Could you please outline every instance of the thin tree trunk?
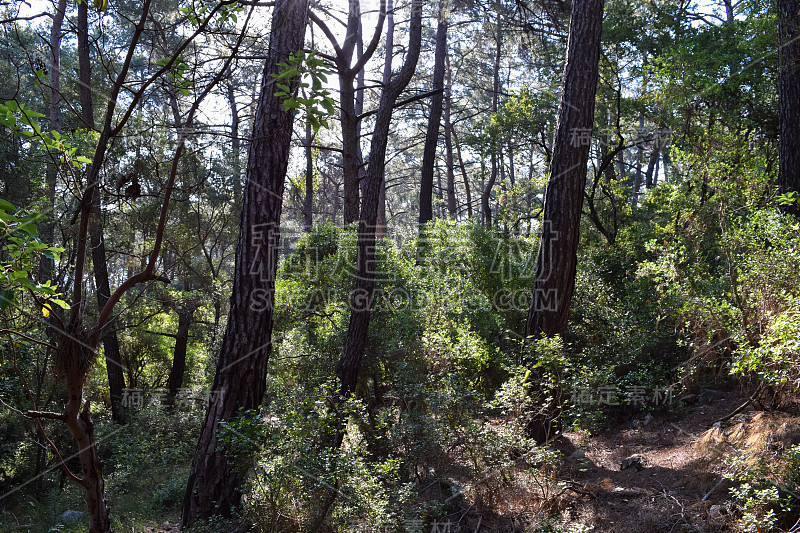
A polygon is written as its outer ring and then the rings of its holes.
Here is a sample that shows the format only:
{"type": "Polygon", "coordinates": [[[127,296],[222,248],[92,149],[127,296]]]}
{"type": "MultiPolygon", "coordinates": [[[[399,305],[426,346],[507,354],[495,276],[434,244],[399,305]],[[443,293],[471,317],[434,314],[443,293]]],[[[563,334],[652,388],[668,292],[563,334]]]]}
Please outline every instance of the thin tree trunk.
{"type": "MultiPolygon", "coordinates": [[[[388,0],[387,5],[387,31],[385,48],[384,67],[382,75],[382,83],[384,87],[388,86],[391,80],[394,45],[394,9],[393,0],[388,0]]],[[[381,239],[385,236],[387,220],[386,209],[386,182],[385,175],[380,184],[380,191],[378,203],[378,211],[376,221],[376,238],[381,239]]]]}
{"type": "MultiPolygon", "coordinates": [[[[490,203],[492,189],[496,181],[498,173],[498,168],[497,147],[492,144],[491,151],[491,171],[489,179],[485,186],[481,199],[482,216],[483,222],[486,227],[492,227],[492,213],[490,203]]],[[[500,65],[502,54],[503,37],[502,26],[502,20],[500,12],[498,10],[497,23],[495,61],[494,59],[493,78],[492,113],[497,113],[498,109],[500,86],[500,65]]]]}
{"type": "MultiPolygon", "coordinates": [[[[49,124],[51,131],[56,131],[60,133],[62,129],[60,104],[61,100],[60,83],[61,73],[60,58],[61,36],[66,7],[66,0],[59,0],[52,22],[50,40],[50,60],[49,71],[50,75],[49,124]]],[[[48,161],[45,174],[45,193],[49,215],[42,227],[41,237],[46,244],[53,246],[55,222],[55,193],[58,169],[56,161],[48,161]]],[[[54,262],[46,257],[42,257],[40,272],[42,280],[52,280],[54,273],[54,262]]],[[[7,185],[6,190],[7,198],[17,201],[23,196],[15,185],[11,191],[7,185]]],[[[17,203],[16,207],[23,207],[17,203]]]]}
{"type": "Polygon", "coordinates": [[[303,208],[304,222],[304,231],[310,232],[313,226],[313,158],[311,145],[313,141],[313,136],[312,129],[310,124],[306,124],[305,138],[306,148],[305,146],[306,165],[305,188],[305,195],[303,208]]]}
{"type": "MultiPolygon", "coordinates": [[[[790,193],[800,193],[800,0],[778,0],[779,38],[781,45],[779,49],[779,75],[778,82],[780,134],[779,139],[779,192],[783,194],[790,193]]],[[[787,212],[800,216],[800,205],[796,202],[784,208],[787,212]]]]}
{"type": "Polygon", "coordinates": [[[419,57],[421,36],[421,0],[412,0],[409,42],[404,64],[400,72],[384,87],[376,116],[370,151],[366,193],[364,198],[358,232],[357,251],[357,275],[351,299],[351,313],[343,353],[337,368],[337,374],[340,379],[342,396],[347,396],[355,391],[361,363],[367,338],[371,304],[374,291],[376,224],[381,184],[384,179],[385,163],[385,155],[394,103],[413,75],[419,57]]]}
{"type": "Polygon", "coordinates": [[[218,445],[217,436],[220,423],[260,406],[265,392],[267,363],[271,352],[275,281],[281,210],[292,133],[293,115],[284,109],[282,100],[274,95],[272,75],[281,71],[280,63],[286,62],[290,54],[302,49],[309,13],[307,0],[276,0],[272,18],[270,41],[253,128],[246,172],[247,177],[242,206],[229,316],[218,362],[209,405],[191,468],[183,505],[181,523],[183,528],[189,528],[196,518],[219,514],[227,517],[240,503],[243,479],[218,445]]]}
{"type": "Polygon", "coordinates": [[[431,105],[426,134],[421,171],[420,200],[419,223],[421,233],[425,224],[433,219],[433,179],[435,159],[438,146],[439,130],[441,120],[444,96],[443,92],[444,86],[445,60],[447,49],[447,42],[448,22],[446,12],[445,0],[440,0],[439,17],[436,35],[435,55],[432,90],[437,91],[431,98],[431,105]]]}
{"type": "Polygon", "coordinates": [[[731,0],[724,0],[724,3],[726,11],[726,22],[730,22],[734,20],[734,14],[733,1],[731,0]]]}
{"type": "Polygon", "coordinates": [[[455,144],[457,157],[465,188],[467,215],[470,220],[472,218],[473,214],[471,191],[468,178],[463,160],[459,141],[456,132],[455,127],[452,127],[451,130],[455,144]]]}
{"type": "Polygon", "coordinates": [[[339,46],[334,35],[323,21],[312,12],[310,16],[322,29],[335,48],[336,54],[336,65],[339,79],[340,95],[340,127],[342,135],[342,156],[344,183],[344,225],[357,221],[359,208],[360,144],[358,129],[359,119],[356,104],[356,90],[352,84],[375,50],[385,17],[383,10],[384,4],[382,0],[377,28],[372,40],[367,48],[357,60],[355,66],[351,66],[353,53],[361,39],[360,29],[361,19],[360,0],[350,0],[344,43],[339,46]]]}
{"type": "Polygon", "coordinates": [[[638,205],[641,192],[641,188],[643,180],[642,167],[643,169],[644,150],[642,138],[643,137],[644,119],[643,113],[640,113],[639,122],[639,141],[637,145],[637,151],[633,191],[632,205],[635,207],[638,205]]]}
{"type": "Polygon", "coordinates": [[[658,142],[655,142],[651,153],[648,162],[647,168],[645,174],[645,184],[648,190],[653,188],[655,186],[655,182],[654,177],[658,177],[653,173],[655,172],[660,154],[660,147],[658,142]]]}
{"type": "MultiPolygon", "coordinates": [[[[98,308],[102,310],[111,295],[105,244],[102,227],[102,219],[101,196],[98,189],[92,197],[91,215],[88,226],[98,308]]],[[[81,117],[87,128],[95,130],[92,87],[91,82],[91,65],[88,34],[88,9],[86,1],[78,5],[78,54],[80,86],[79,95],[81,107],[81,117]]],[[[124,415],[121,404],[123,390],[125,385],[119,345],[114,322],[112,320],[104,330],[102,336],[107,372],[113,421],[124,424],[124,415]]]]}
{"type": "Polygon", "coordinates": [[[663,169],[665,178],[665,182],[669,182],[673,180],[674,176],[671,179],[671,175],[674,169],[673,169],[670,152],[670,147],[668,144],[663,147],[662,151],[662,155],[663,169]]]}
{"type": "Polygon", "coordinates": [[[239,136],[239,130],[240,120],[238,107],[235,96],[235,89],[232,76],[227,87],[227,96],[228,102],[231,112],[231,139],[232,161],[232,182],[234,206],[238,209],[241,205],[242,195],[241,172],[241,164],[240,160],[241,142],[239,136]]]}
{"type": "Polygon", "coordinates": [[[449,56],[445,55],[446,69],[446,76],[445,97],[443,114],[445,145],[446,166],[447,180],[447,210],[450,218],[455,218],[457,214],[457,203],[455,187],[455,176],[451,116],[451,92],[452,80],[450,67],[449,56]]]}

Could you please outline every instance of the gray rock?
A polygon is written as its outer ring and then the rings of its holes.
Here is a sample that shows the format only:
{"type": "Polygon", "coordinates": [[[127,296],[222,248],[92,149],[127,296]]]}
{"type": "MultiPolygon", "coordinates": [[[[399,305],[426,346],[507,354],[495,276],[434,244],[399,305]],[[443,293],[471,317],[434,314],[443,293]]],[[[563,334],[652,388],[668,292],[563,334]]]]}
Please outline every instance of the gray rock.
{"type": "Polygon", "coordinates": [[[641,471],[645,465],[645,461],[643,456],[636,454],[622,460],[620,470],[626,470],[630,468],[636,468],[637,471],[641,471]]]}
{"type": "Polygon", "coordinates": [[[569,456],[570,461],[583,462],[587,460],[586,453],[584,450],[579,449],[575,451],[569,456]]]}
{"type": "Polygon", "coordinates": [[[654,418],[651,413],[647,413],[642,421],[642,424],[645,426],[652,422],[653,418],[654,418]]]}
{"type": "Polygon", "coordinates": [[[67,510],[58,517],[58,521],[63,524],[67,524],[83,520],[85,519],[86,513],[72,510],[67,510]]]}

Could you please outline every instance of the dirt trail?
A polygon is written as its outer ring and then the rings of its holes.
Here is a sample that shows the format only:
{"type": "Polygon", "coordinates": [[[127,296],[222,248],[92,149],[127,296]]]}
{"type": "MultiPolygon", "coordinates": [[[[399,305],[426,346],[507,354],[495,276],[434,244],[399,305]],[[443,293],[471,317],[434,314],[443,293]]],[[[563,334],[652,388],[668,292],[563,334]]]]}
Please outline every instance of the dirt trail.
{"type": "Polygon", "coordinates": [[[783,448],[798,440],[798,418],[783,414],[758,412],[749,407],[723,425],[713,428],[714,423],[741,405],[746,398],[736,392],[706,391],[698,397],[690,397],[681,412],[657,414],[650,419],[643,415],[612,431],[588,438],[583,432],[566,433],[559,446],[566,458],[562,478],[572,479],[570,496],[562,513],[574,524],[592,524],[595,532],[645,533],[654,532],[704,532],[731,531],[732,508],[729,504],[731,483],[722,476],[727,467],[723,458],[738,449],[746,449],[762,454],[778,456],[783,448]],[[641,456],[641,464],[622,470],[622,461],[635,455],[641,456]]]}

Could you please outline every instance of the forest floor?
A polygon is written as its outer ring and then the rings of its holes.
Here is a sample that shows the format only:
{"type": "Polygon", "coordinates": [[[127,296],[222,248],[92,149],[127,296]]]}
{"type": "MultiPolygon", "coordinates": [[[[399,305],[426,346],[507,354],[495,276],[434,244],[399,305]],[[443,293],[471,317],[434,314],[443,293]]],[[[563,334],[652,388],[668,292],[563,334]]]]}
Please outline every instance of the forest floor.
{"type": "MultiPolygon", "coordinates": [[[[540,480],[520,483],[519,478],[530,474],[530,468],[514,471],[515,483],[499,483],[483,493],[492,495],[492,512],[487,514],[477,509],[481,504],[462,509],[458,531],[472,533],[563,532],[644,533],[697,533],[735,531],[734,522],[741,514],[728,491],[734,484],[723,476],[733,468],[727,458],[746,457],[750,466],[760,459],[775,462],[790,445],[800,443],[800,417],[778,411],[764,411],[750,404],[738,414],[720,424],[715,424],[746,402],[747,398],[740,390],[720,391],[705,390],[700,395],[691,395],[675,410],[650,415],[646,412],[615,423],[595,435],[584,431],[565,432],[553,443],[563,456],[552,477],[557,481],[550,486],[540,480]],[[634,466],[621,468],[626,459],[634,466]]],[[[795,530],[800,514],[796,511],[779,522],[780,531],[795,530]]]]}
{"type": "Polygon", "coordinates": [[[643,414],[636,418],[620,422],[603,432],[592,436],[583,431],[565,433],[557,444],[565,459],[559,472],[559,480],[566,480],[568,488],[557,503],[562,518],[574,525],[591,525],[593,532],[674,533],[732,531],[732,523],[737,514],[729,492],[732,482],[722,476],[732,468],[725,458],[748,457],[752,464],[759,459],[775,460],[783,450],[800,440],[800,418],[776,411],[762,411],[751,405],[721,424],[715,423],[733,412],[748,399],[741,391],[705,391],[698,395],[690,395],[678,410],[653,415],[643,414]],[[623,469],[625,459],[634,465],[623,469]]]}
{"type": "MultiPolygon", "coordinates": [[[[556,482],[551,486],[524,477],[534,469],[527,467],[514,472],[514,484],[501,477],[495,485],[487,485],[476,501],[476,492],[448,506],[450,519],[433,525],[431,531],[494,533],[585,531],[608,533],[698,533],[732,531],[737,512],[729,491],[733,483],[722,476],[732,468],[725,458],[746,455],[752,460],[778,458],[783,450],[800,441],[800,417],[777,411],[763,411],[751,405],[722,424],[714,424],[743,404],[748,398],[740,390],[720,391],[705,390],[700,395],[687,397],[677,409],[651,415],[644,413],[618,421],[597,434],[580,431],[564,432],[553,445],[563,456],[553,473],[556,482]],[[633,457],[631,468],[621,469],[623,461],[633,457]]],[[[178,533],[177,525],[165,517],[161,524],[146,529],[147,533],[178,533]]],[[[467,479],[459,480],[456,470],[447,477],[454,483],[471,483],[467,479]]],[[[793,525],[787,522],[781,529],[788,530],[793,525]]]]}

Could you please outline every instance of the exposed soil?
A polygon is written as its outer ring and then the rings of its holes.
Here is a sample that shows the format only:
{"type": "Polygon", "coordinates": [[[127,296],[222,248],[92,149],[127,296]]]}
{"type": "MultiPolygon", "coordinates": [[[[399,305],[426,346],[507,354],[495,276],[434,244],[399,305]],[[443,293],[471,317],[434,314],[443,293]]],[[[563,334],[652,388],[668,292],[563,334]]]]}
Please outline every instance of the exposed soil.
{"type": "Polygon", "coordinates": [[[783,413],[757,411],[750,406],[721,425],[714,423],[732,412],[747,399],[738,392],[705,391],[698,397],[690,397],[681,412],[637,418],[607,433],[588,437],[582,432],[565,433],[559,446],[566,456],[564,476],[572,480],[569,500],[563,512],[572,522],[593,525],[596,532],[703,532],[732,531],[732,524],[738,511],[731,501],[729,490],[732,483],[721,475],[729,468],[724,457],[743,452],[759,457],[778,459],[783,449],[798,441],[800,434],[800,418],[783,413]],[[621,469],[622,461],[634,455],[642,457],[642,468],[621,469]],[[576,449],[585,451],[585,460],[577,453],[576,449]]]}

